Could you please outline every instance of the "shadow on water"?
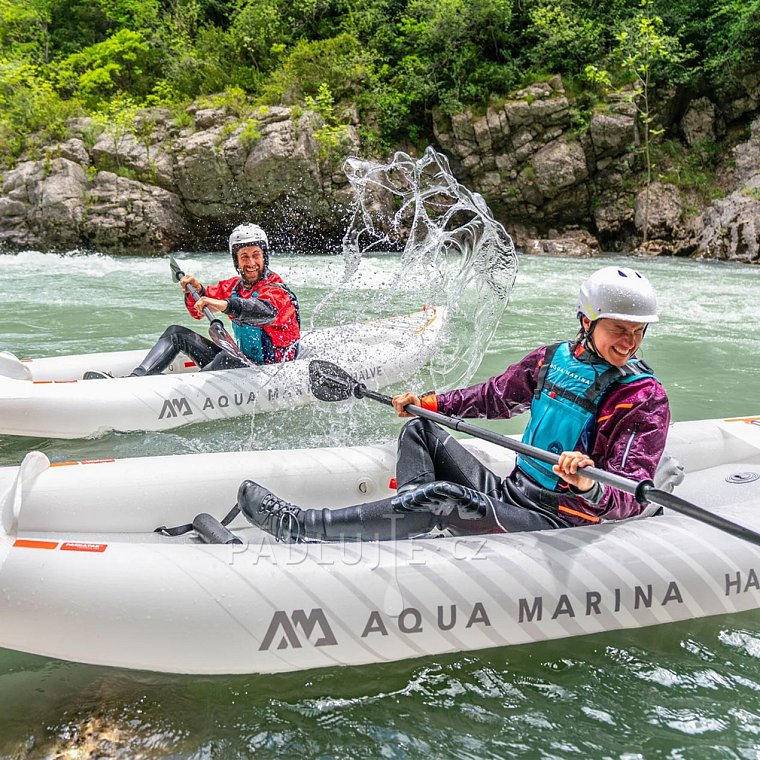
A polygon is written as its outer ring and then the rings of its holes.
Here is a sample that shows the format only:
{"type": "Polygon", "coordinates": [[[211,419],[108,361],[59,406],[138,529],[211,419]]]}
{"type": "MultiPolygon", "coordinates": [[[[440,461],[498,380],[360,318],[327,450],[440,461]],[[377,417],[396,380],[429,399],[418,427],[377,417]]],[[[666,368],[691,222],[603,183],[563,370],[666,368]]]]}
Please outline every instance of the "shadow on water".
{"type": "Polygon", "coordinates": [[[760,725],[760,613],[745,614],[531,645],[352,668],[336,668],[267,676],[185,677],[78,665],[0,651],[0,732],[3,757],[247,757],[251,755],[270,757],[592,757],[755,757],[760,725]]]}

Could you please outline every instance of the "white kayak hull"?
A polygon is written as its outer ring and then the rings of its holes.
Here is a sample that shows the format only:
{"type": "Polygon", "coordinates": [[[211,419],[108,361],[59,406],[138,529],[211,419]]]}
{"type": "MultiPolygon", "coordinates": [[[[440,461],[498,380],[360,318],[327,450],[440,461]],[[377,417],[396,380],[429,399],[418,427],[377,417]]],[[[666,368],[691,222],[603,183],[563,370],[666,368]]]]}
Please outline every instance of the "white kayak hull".
{"type": "MultiPolygon", "coordinates": [[[[238,518],[231,525],[243,545],[208,545],[191,536],[167,539],[152,532],[156,526],[186,523],[201,511],[222,517],[234,502],[240,480],[252,477],[302,506],[333,507],[387,496],[394,465],[393,445],[368,447],[196,455],[50,464],[41,452],[29,454],[20,468],[0,468],[0,647],[81,662],[175,673],[264,673],[392,661],[421,656],[548,640],[753,609],[760,606],[760,551],[758,547],[678,514],[537,533],[409,540],[377,543],[282,545],[238,518]]],[[[687,475],[675,493],[757,531],[760,526],[760,418],[675,423],[667,449],[685,465],[687,475]]],[[[475,440],[466,444],[496,471],[505,474],[514,463],[510,452],[475,440]]]]}
{"type": "Polygon", "coordinates": [[[192,423],[236,417],[306,405],[315,401],[308,384],[308,364],[316,358],[334,362],[371,388],[377,389],[406,379],[432,356],[443,321],[440,311],[430,308],[408,315],[340,327],[325,328],[304,333],[299,358],[291,362],[224,371],[201,372],[182,355],[165,374],[136,378],[124,377],[144,358],[146,350],[72,356],[21,361],[7,353],[0,355],[0,434],[63,438],[95,437],[110,431],[156,431],[172,429],[192,423]],[[113,373],[114,379],[82,381],[83,372],[94,369],[113,373]]]}

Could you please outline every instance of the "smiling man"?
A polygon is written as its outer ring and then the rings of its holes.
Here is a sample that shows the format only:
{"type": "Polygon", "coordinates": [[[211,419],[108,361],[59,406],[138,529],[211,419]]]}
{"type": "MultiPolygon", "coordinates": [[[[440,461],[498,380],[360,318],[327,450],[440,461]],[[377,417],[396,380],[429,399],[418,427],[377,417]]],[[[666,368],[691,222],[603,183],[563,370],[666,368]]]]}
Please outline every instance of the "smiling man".
{"type": "MultiPolygon", "coordinates": [[[[216,285],[204,286],[191,275],[184,275],[179,283],[185,292],[185,303],[193,318],[202,319],[204,307],[216,312],[225,314],[231,319],[239,349],[255,364],[269,364],[296,359],[300,334],[300,319],[297,299],[279,275],[269,270],[269,243],[265,231],[256,224],[243,224],[234,229],[229,239],[229,251],[238,276],[220,281],[216,285]],[[187,289],[190,284],[202,295],[196,303],[187,289]]],[[[206,338],[183,326],[171,325],[164,333],[139,366],[132,371],[131,376],[141,376],[160,373],[183,351],[204,371],[237,368],[246,366],[241,360],[224,351],[206,338]]]]}
{"type": "Polygon", "coordinates": [[[237,502],[250,521],[286,541],[351,538],[402,538],[443,530],[455,534],[489,533],[540,530],[590,524],[647,514],[649,508],[632,495],[595,482],[583,475],[583,467],[594,466],[636,481],[653,480],[664,449],[670,417],[667,395],[650,368],[635,356],[649,324],[658,321],[655,292],[646,278],[631,268],[611,266],[596,271],[580,287],[577,310],[581,328],[575,340],[539,347],[497,376],[475,386],[421,397],[405,392],[392,399],[399,416],[410,417],[403,409],[408,403],[456,417],[504,419],[530,410],[530,419],[523,435],[524,442],[559,455],[555,467],[522,455],[507,478],[493,473],[444,430],[426,419],[414,418],[402,430],[398,442],[396,477],[398,492],[395,497],[336,510],[303,509],[288,503],[252,481],[243,482],[237,502]]]}

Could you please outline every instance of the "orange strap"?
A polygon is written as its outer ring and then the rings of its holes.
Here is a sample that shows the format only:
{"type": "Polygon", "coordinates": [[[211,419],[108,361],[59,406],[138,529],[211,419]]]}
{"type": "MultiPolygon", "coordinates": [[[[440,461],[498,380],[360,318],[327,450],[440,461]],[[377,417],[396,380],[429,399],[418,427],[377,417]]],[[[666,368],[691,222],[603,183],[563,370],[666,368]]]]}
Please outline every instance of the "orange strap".
{"type": "Polygon", "coordinates": [[[585,520],[593,523],[597,523],[601,522],[600,518],[578,511],[562,505],[558,507],[558,512],[563,512],[574,516],[579,517],[585,520]]]}
{"type": "Polygon", "coordinates": [[[420,400],[420,406],[424,409],[431,411],[437,412],[438,408],[437,397],[435,393],[431,393],[421,397],[420,400]]]}

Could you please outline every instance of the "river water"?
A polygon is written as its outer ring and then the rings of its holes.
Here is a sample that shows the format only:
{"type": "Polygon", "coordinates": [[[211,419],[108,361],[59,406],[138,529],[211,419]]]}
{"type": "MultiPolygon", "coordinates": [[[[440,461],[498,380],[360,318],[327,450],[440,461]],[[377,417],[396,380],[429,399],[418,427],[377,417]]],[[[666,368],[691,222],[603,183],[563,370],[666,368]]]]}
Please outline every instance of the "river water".
{"type": "MultiPolygon", "coordinates": [[[[340,668],[276,676],[177,677],[74,664],[0,650],[0,757],[123,757],[128,758],[333,757],[760,758],[760,614],[748,613],[634,631],[356,668],[340,668]]],[[[573,336],[576,286],[596,267],[609,263],[633,265],[650,277],[660,297],[662,321],[650,329],[641,354],[653,367],[669,392],[674,420],[758,414],[760,268],[665,259],[572,259],[523,257],[508,307],[481,361],[468,370],[474,381],[487,378],[541,343],[573,336]]],[[[185,314],[164,259],[28,253],[0,256],[3,307],[0,311],[0,348],[27,357],[148,347],[168,323],[205,328],[185,314]]],[[[99,457],[346,444],[391,440],[400,426],[387,408],[368,401],[337,409],[316,407],[194,426],[163,433],[110,434],[94,440],[72,441],[0,437],[0,465],[16,465],[29,449],[41,449],[54,461],[99,457]]],[[[362,314],[379,301],[409,310],[422,306],[408,294],[389,295],[398,262],[390,255],[378,255],[363,261],[363,275],[319,313],[324,321],[336,312],[362,314]]],[[[275,255],[271,264],[299,294],[306,324],[341,276],[340,257],[275,255]]],[[[183,267],[208,283],[228,274],[229,258],[223,254],[183,255],[183,267]]],[[[502,433],[522,430],[523,420],[487,424],[502,433]]],[[[417,390],[427,389],[440,374],[424,373],[413,381],[417,390]]],[[[454,339],[468,339],[460,322],[454,339]]]]}

